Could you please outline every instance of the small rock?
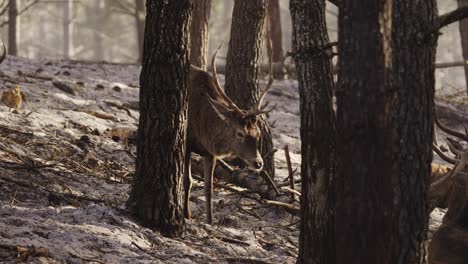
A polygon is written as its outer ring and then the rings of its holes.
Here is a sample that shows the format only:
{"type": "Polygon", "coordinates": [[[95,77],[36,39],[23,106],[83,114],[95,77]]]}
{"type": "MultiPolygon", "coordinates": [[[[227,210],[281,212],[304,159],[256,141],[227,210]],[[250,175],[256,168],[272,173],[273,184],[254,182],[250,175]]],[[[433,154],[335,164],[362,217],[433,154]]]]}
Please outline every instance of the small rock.
{"type": "Polygon", "coordinates": [[[85,83],[82,81],[77,81],[76,84],[83,87],[85,86],[85,83]]]}
{"type": "Polygon", "coordinates": [[[85,135],[84,135],[82,136],[81,136],[79,140],[84,143],[89,144],[91,143],[91,140],[89,136],[85,135]]]}
{"type": "Polygon", "coordinates": [[[69,71],[64,71],[61,73],[65,76],[70,76],[71,75],[69,71]]]}
{"type": "Polygon", "coordinates": [[[97,84],[96,86],[96,90],[104,90],[104,86],[101,84],[97,84]]]}
{"type": "Polygon", "coordinates": [[[101,135],[100,131],[96,128],[92,131],[91,130],[91,135],[100,136],[101,135]]]}
{"type": "Polygon", "coordinates": [[[121,88],[119,86],[115,86],[114,85],[113,90],[117,92],[121,92],[121,88]]]}

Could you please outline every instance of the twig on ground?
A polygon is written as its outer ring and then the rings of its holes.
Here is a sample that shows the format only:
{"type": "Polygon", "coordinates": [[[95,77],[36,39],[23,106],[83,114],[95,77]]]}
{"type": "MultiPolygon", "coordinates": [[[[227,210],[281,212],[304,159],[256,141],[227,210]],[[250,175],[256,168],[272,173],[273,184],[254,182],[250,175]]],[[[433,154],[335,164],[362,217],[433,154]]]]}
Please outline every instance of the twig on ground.
{"type": "Polygon", "coordinates": [[[300,212],[300,208],[296,206],[290,204],[277,201],[267,200],[265,200],[265,203],[269,205],[273,205],[287,210],[291,213],[295,215],[298,215],[300,212]]]}
{"type": "Polygon", "coordinates": [[[12,198],[10,203],[10,207],[13,207],[16,197],[17,191],[16,189],[15,192],[12,198]]]}
{"type": "MultiPolygon", "coordinates": [[[[295,189],[294,177],[292,167],[289,153],[289,149],[288,145],[285,145],[284,148],[285,155],[287,163],[289,177],[290,189],[293,190],[295,189]]],[[[293,193],[291,193],[291,200],[294,201],[295,199],[295,194],[293,193]]]]}
{"type": "Polygon", "coordinates": [[[277,195],[280,195],[280,192],[277,187],[275,183],[270,176],[267,171],[262,170],[260,173],[260,175],[270,187],[274,189],[277,195]]]}

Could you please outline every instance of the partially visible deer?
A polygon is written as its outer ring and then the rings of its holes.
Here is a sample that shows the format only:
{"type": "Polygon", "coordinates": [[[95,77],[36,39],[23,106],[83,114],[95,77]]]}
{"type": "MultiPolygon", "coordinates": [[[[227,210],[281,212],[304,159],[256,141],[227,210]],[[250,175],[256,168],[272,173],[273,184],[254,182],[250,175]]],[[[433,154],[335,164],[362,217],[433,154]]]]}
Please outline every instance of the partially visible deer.
{"type": "MultiPolygon", "coordinates": [[[[468,148],[464,148],[459,142],[447,137],[447,143],[451,152],[456,156],[451,157],[443,152],[435,143],[433,146],[434,151],[444,160],[454,165],[450,172],[431,183],[429,194],[431,200],[436,199],[442,195],[448,197],[448,210],[443,219],[443,223],[435,233],[429,246],[429,263],[437,263],[464,264],[468,262],[468,225],[468,148]]],[[[438,127],[448,134],[468,143],[468,128],[465,132],[465,134],[452,130],[446,127],[436,118],[435,120],[438,127]]]]}
{"type": "Polygon", "coordinates": [[[212,76],[207,72],[194,66],[190,68],[188,90],[189,96],[187,141],[187,149],[185,159],[184,187],[185,191],[184,202],[184,212],[186,219],[191,217],[189,201],[191,186],[191,172],[190,157],[192,152],[199,154],[203,157],[207,222],[212,225],[212,206],[213,176],[216,160],[220,158],[237,157],[243,160],[251,170],[260,171],[263,166],[263,160],[257,147],[261,135],[257,122],[258,116],[269,112],[273,109],[265,110],[261,107],[263,99],[273,83],[271,58],[269,63],[270,67],[270,79],[265,89],[261,93],[257,103],[251,110],[242,110],[225,94],[217,79],[215,62],[217,53],[221,46],[215,51],[211,61],[212,76]]]}

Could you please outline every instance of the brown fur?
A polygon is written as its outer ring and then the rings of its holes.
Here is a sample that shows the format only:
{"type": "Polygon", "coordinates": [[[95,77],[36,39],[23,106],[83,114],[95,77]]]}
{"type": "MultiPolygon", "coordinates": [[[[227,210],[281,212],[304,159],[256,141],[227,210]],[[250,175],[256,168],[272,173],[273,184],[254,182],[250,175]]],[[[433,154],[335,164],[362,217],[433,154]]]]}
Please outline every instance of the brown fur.
{"type": "MultiPolygon", "coordinates": [[[[205,194],[208,223],[212,223],[212,211],[211,206],[213,169],[218,158],[234,157],[238,157],[245,161],[249,167],[256,169],[260,169],[263,161],[257,149],[260,133],[257,123],[257,116],[248,115],[247,111],[237,112],[228,107],[229,104],[218,91],[215,86],[214,80],[210,74],[198,68],[192,66],[190,70],[188,90],[189,95],[188,118],[187,141],[187,156],[194,152],[204,157],[205,194]]],[[[191,186],[190,165],[190,158],[186,158],[186,164],[184,181],[185,193],[185,217],[190,218],[189,200],[191,186]]]]}

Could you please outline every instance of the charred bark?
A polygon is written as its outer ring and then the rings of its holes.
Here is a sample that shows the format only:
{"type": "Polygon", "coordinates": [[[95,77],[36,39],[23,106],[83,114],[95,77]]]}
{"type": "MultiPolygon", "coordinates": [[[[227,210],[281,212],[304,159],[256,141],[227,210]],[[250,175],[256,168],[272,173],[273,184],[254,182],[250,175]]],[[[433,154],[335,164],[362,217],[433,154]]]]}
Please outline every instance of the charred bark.
{"type": "Polygon", "coordinates": [[[437,11],[435,1],[360,1],[344,0],[340,6],[339,28],[339,48],[340,54],[337,93],[337,127],[340,132],[337,145],[338,161],[335,196],[336,202],[335,215],[337,263],[424,263],[425,253],[423,245],[428,227],[428,205],[427,196],[432,157],[434,78],[435,36],[425,34],[435,27],[435,15],[437,11]]]}
{"type": "Polygon", "coordinates": [[[189,30],[192,1],[186,0],[148,0],[147,7],[145,38],[142,70],[140,78],[140,115],[137,144],[136,175],[129,202],[130,206],[135,206],[137,216],[145,226],[159,230],[163,235],[172,236],[179,235],[183,231],[184,219],[182,212],[183,191],[182,186],[182,178],[184,171],[184,164],[187,117],[187,88],[189,68],[188,53],[189,30]]]}
{"type": "Polygon", "coordinates": [[[335,144],[336,129],[335,124],[335,117],[332,104],[332,92],[334,85],[331,60],[326,48],[329,42],[325,18],[325,0],[291,0],[290,7],[293,26],[293,50],[299,84],[301,121],[301,151],[302,155],[301,176],[302,181],[301,214],[298,263],[335,263],[333,199],[333,181],[336,167],[335,144]]]}
{"type": "MultiPolygon", "coordinates": [[[[244,109],[249,109],[253,107],[258,100],[261,88],[258,84],[258,78],[261,71],[261,54],[263,34],[263,28],[266,11],[267,0],[235,0],[231,30],[231,36],[227,55],[225,91],[228,96],[240,107],[244,109]]],[[[266,118],[259,116],[259,124],[261,135],[259,147],[260,152],[264,157],[273,150],[272,136],[266,118]]],[[[274,155],[270,155],[264,159],[264,169],[269,173],[271,177],[274,177],[274,155]]]]}
{"type": "Polygon", "coordinates": [[[211,4],[211,0],[198,0],[194,2],[192,23],[191,25],[190,40],[191,44],[190,49],[190,63],[205,70],[206,70],[207,61],[208,43],[208,29],[210,14],[211,4]]]}

